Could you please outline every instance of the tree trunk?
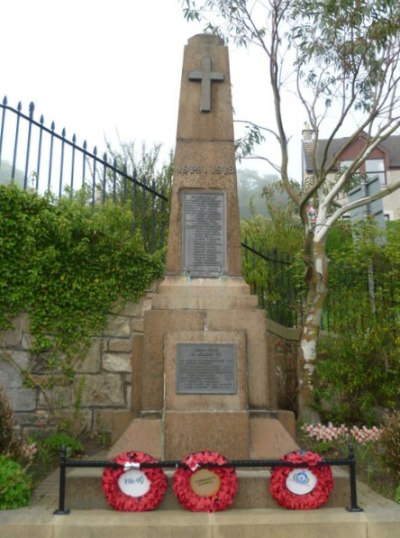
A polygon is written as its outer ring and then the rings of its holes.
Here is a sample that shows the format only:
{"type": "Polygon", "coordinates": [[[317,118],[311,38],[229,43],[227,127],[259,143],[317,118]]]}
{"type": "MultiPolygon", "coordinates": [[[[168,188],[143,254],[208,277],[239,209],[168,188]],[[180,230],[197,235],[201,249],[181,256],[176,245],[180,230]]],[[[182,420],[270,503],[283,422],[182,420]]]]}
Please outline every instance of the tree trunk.
{"type": "Polygon", "coordinates": [[[315,367],[315,363],[317,356],[317,346],[321,325],[323,308],[327,292],[328,260],[326,255],[325,240],[320,242],[316,242],[311,239],[309,251],[306,255],[306,262],[308,266],[306,278],[308,288],[305,315],[305,319],[303,325],[300,339],[299,370],[299,414],[302,419],[310,421],[316,420],[316,415],[312,410],[311,406],[312,400],[312,377],[315,367]]]}

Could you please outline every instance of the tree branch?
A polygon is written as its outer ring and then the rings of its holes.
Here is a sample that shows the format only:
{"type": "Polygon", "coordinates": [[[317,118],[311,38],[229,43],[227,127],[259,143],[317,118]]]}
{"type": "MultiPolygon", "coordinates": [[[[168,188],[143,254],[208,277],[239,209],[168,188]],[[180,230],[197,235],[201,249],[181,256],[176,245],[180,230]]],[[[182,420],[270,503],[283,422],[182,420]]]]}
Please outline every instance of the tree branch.
{"type": "Polygon", "coordinates": [[[320,241],[323,237],[337,220],[343,215],[348,212],[359,207],[366,205],[375,201],[383,198],[394,192],[400,188],[400,181],[393,184],[389,185],[384,189],[372,195],[344,205],[335,211],[327,220],[325,224],[316,224],[316,228],[320,228],[315,233],[315,241],[320,241]]]}

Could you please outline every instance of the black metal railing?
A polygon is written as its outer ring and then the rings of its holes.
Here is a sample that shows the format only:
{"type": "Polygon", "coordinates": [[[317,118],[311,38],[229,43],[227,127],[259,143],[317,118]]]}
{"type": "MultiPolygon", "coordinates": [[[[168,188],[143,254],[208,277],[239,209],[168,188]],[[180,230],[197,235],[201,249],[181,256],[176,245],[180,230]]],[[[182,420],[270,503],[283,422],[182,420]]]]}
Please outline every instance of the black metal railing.
{"type": "MultiPolygon", "coordinates": [[[[341,326],[346,323],[354,328],[357,323],[362,330],[364,324],[370,323],[372,314],[381,319],[398,319],[400,308],[400,267],[396,263],[380,260],[379,264],[366,266],[356,269],[341,261],[329,260],[328,291],[322,315],[321,328],[327,331],[334,329],[340,320],[341,326]]],[[[258,296],[259,306],[265,309],[270,319],[288,327],[301,327],[304,317],[307,288],[303,277],[304,268],[294,257],[283,255],[276,249],[265,251],[256,247],[245,240],[242,244],[242,253],[243,271],[246,282],[250,285],[252,293],[258,296]]]]}
{"type": "Polygon", "coordinates": [[[257,295],[260,307],[265,309],[270,319],[288,327],[297,327],[301,325],[303,317],[303,309],[306,292],[304,281],[297,277],[294,258],[287,255],[281,255],[277,249],[269,251],[261,250],[245,239],[242,243],[242,255],[243,271],[246,281],[249,285],[253,294],[257,295]]]}
{"type": "MultiPolygon", "coordinates": [[[[78,460],[68,459],[66,447],[62,447],[60,454],[59,491],[59,496],[58,507],[53,513],[56,515],[67,515],[71,512],[65,505],[65,494],[67,477],[66,472],[66,468],[103,468],[110,467],[116,469],[124,468],[124,465],[114,461],[102,460],[91,461],[89,460],[78,460]]],[[[356,460],[352,446],[350,444],[347,458],[325,459],[315,464],[316,467],[339,466],[347,466],[349,470],[350,505],[345,509],[350,512],[361,512],[364,510],[358,506],[356,480],[356,460]]],[[[311,467],[307,462],[295,463],[289,461],[260,459],[261,460],[234,460],[220,464],[213,463],[199,464],[199,468],[231,467],[236,468],[268,468],[281,467],[300,468],[311,467]]],[[[183,468],[188,468],[188,465],[178,460],[167,460],[169,461],[146,462],[140,463],[140,468],[168,468],[172,469],[183,468]]]]}
{"type": "Polygon", "coordinates": [[[110,158],[106,152],[99,156],[96,146],[89,152],[87,141],[78,146],[75,133],[69,140],[64,129],[58,134],[53,121],[49,129],[45,124],[43,114],[37,122],[34,116],[35,109],[34,104],[30,102],[28,115],[23,112],[21,103],[15,108],[9,106],[5,96],[0,106],[0,183],[14,182],[24,189],[32,188],[40,194],[51,193],[58,198],[67,193],[71,196],[78,190],[83,188],[87,191],[89,203],[94,206],[99,203],[103,204],[108,200],[130,204],[134,217],[135,228],[141,231],[146,249],[153,251],[165,245],[168,220],[168,197],[166,193],[159,192],[154,181],[149,182],[146,177],[139,177],[135,169],[129,172],[125,163],[121,166],[116,158],[110,158]]]}

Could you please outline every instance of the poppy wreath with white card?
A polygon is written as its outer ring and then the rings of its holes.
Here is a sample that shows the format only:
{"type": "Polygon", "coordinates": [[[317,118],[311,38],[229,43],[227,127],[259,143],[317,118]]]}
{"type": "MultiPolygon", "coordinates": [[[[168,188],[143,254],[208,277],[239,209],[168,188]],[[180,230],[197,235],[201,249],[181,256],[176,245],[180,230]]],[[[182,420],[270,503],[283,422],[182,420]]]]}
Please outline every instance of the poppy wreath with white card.
{"type": "Polygon", "coordinates": [[[157,463],[158,460],[145,453],[132,451],[121,454],[114,458],[113,462],[121,464],[121,468],[113,468],[109,467],[105,468],[102,477],[102,487],[107,501],[112,508],[119,511],[147,511],[155,509],[161,502],[165,495],[167,488],[167,478],[161,467],[149,468],[141,468],[141,463],[157,463]]]}

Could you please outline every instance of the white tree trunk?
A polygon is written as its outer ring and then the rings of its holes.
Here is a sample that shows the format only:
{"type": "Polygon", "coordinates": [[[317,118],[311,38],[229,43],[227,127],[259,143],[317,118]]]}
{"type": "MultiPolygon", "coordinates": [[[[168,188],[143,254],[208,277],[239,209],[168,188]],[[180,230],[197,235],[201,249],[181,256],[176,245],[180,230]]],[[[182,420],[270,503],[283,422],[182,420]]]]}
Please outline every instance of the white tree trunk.
{"type": "Polygon", "coordinates": [[[317,346],[321,325],[323,308],[327,292],[328,262],[325,249],[325,240],[318,242],[312,239],[307,259],[308,257],[308,269],[306,277],[308,289],[305,313],[305,319],[300,338],[299,385],[299,414],[302,419],[309,420],[315,419],[315,414],[311,411],[312,393],[312,376],[315,368],[315,364],[317,356],[317,346]]]}

